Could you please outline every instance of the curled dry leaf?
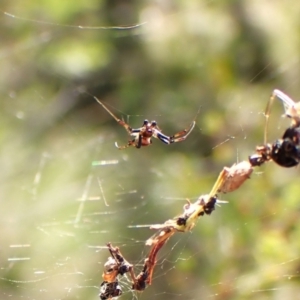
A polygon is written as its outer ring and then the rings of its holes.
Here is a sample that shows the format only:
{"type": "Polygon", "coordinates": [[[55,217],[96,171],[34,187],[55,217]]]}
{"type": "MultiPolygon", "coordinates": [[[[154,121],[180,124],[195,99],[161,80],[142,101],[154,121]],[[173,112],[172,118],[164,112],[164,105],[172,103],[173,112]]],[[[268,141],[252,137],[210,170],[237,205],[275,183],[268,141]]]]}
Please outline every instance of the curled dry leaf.
{"type": "Polygon", "coordinates": [[[231,167],[230,168],[226,167],[225,166],[220,175],[224,178],[222,185],[218,188],[218,192],[227,193],[231,192],[239,188],[245,181],[245,180],[249,179],[252,172],[253,172],[253,168],[249,161],[242,161],[241,163],[235,164],[231,167]]]}

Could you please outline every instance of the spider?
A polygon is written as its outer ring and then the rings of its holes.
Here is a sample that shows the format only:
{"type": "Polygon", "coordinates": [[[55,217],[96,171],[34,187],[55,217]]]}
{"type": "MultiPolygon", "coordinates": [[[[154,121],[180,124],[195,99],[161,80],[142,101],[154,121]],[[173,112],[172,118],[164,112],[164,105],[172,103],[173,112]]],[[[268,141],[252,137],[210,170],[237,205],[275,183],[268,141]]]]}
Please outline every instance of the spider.
{"type": "Polygon", "coordinates": [[[259,166],[267,161],[272,160],[282,167],[292,167],[298,165],[300,161],[300,102],[296,103],[288,96],[280,90],[275,89],[272,94],[267,106],[265,116],[266,114],[265,137],[264,136],[265,143],[263,146],[258,146],[256,150],[257,153],[249,157],[249,160],[252,166],[259,166]],[[273,144],[266,143],[267,138],[267,130],[268,120],[270,113],[270,109],[273,102],[276,97],[283,102],[284,107],[286,116],[292,119],[291,125],[284,133],[281,139],[276,140],[273,144]]]}
{"type": "Polygon", "coordinates": [[[122,295],[122,291],[121,287],[118,282],[117,278],[116,280],[112,282],[108,282],[106,281],[102,282],[100,288],[100,292],[99,296],[101,300],[105,300],[114,298],[119,296],[122,295]]]}
{"type": "Polygon", "coordinates": [[[124,121],[116,117],[97,97],[94,97],[97,102],[122,126],[123,126],[130,136],[134,136],[134,139],[128,141],[127,145],[122,146],[118,146],[117,141],[115,144],[116,147],[121,150],[125,149],[131,146],[133,146],[139,149],[143,146],[147,146],[152,144],[152,137],[156,138],[166,144],[169,144],[184,141],[191,132],[195,125],[195,121],[192,122],[188,128],[181,131],[171,136],[164,135],[161,130],[158,126],[156,121],[149,122],[146,118],[144,121],[142,127],[136,129],[132,128],[124,121]]]}

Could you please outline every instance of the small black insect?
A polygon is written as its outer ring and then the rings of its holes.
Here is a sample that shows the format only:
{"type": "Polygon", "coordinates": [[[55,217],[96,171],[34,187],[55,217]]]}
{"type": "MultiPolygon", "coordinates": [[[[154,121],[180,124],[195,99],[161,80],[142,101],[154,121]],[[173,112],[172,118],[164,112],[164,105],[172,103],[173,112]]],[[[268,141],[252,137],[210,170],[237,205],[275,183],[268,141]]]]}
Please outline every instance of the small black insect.
{"type": "Polygon", "coordinates": [[[256,149],[256,153],[248,158],[252,166],[261,166],[264,162],[272,160],[279,165],[286,168],[293,167],[299,164],[300,160],[300,102],[296,103],[288,96],[279,90],[274,90],[270,99],[268,103],[265,115],[266,115],[265,142],[267,138],[267,126],[270,110],[272,104],[274,99],[277,98],[282,101],[285,111],[285,116],[286,116],[292,119],[292,123],[290,127],[285,131],[281,139],[276,140],[273,144],[266,143],[262,146],[258,146],[256,149]]]}

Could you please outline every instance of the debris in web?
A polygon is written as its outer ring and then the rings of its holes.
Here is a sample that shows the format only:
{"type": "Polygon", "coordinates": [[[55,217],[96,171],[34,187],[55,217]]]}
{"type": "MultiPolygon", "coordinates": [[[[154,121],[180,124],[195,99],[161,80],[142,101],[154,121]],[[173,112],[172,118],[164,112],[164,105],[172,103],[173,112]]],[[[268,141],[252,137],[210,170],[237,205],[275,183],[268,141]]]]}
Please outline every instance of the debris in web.
{"type": "Polygon", "coordinates": [[[132,290],[143,291],[147,285],[151,285],[154,269],[156,265],[158,252],[176,232],[187,232],[193,229],[199,217],[210,214],[215,210],[216,204],[221,204],[225,202],[218,199],[218,193],[230,193],[240,188],[253,172],[254,167],[259,167],[267,162],[272,161],[283,167],[290,167],[298,165],[300,161],[300,110],[296,104],[287,96],[278,90],[274,90],[270,101],[267,106],[266,112],[266,116],[269,116],[270,104],[275,97],[284,102],[286,116],[292,119],[292,123],[290,127],[286,129],[282,137],[271,144],[265,141],[264,145],[256,147],[256,153],[250,156],[248,160],[233,164],[231,167],[224,167],[220,173],[214,185],[209,194],[200,196],[193,204],[188,200],[183,207],[183,212],[178,216],[168,220],[162,224],[153,224],[149,228],[158,231],[146,241],[146,245],[151,247],[149,253],[145,259],[142,271],[136,277],[134,273],[133,267],[122,255],[119,248],[114,248],[111,244],[107,244],[111,256],[104,265],[103,281],[100,290],[100,299],[111,299],[120,296],[122,291],[118,283],[119,277],[129,272],[132,282],[132,290]]]}

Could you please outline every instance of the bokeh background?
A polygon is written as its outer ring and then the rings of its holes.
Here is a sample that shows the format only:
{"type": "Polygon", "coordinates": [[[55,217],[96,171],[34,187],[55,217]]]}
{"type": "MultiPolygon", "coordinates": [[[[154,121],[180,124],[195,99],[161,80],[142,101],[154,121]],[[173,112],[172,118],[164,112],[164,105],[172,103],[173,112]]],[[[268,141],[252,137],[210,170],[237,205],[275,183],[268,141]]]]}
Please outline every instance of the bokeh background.
{"type": "MultiPolygon", "coordinates": [[[[300,2],[292,0],[169,1],[87,0],[70,1],[46,0],[2,0],[0,6],[0,85],[1,194],[0,224],[1,236],[0,299],[97,299],[103,266],[108,256],[107,241],[118,247],[139,273],[149,249],[144,243],[154,232],[138,225],[162,223],[180,213],[187,197],[194,202],[199,195],[208,193],[222,168],[247,158],[263,140],[265,119],[263,113],[272,90],[277,87],[296,100],[300,93],[300,67],[299,63],[300,39],[300,2]],[[119,151],[113,143],[126,144],[129,136],[93,98],[98,97],[119,117],[127,121],[135,128],[140,126],[145,118],[156,120],[165,134],[171,135],[188,126],[199,110],[196,127],[186,141],[168,146],[157,140],[149,147],[119,151]],[[126,31],[115,27],[142,24],[126,31]]],[[[214,299],[219,300],[252,299],[300,299],[300,228],[299,224],[300,204],[299,169],[283,169],[272,163],[255,170],[250,179],[238,191],[220,197],[230,203],[218,208],[211,216],[202,218],[191,233],[179,234],[172,238],[160,253],[152,284],[144,293],[136,294],[130,291],[130,284],[125,277],[121,282],[124,294],[121,299],[214,299]]],[[[269,142],[280,137],[290,122],[281,118],[284,109],[278,100],[273,107],[268,134],[269,142]]]]}

